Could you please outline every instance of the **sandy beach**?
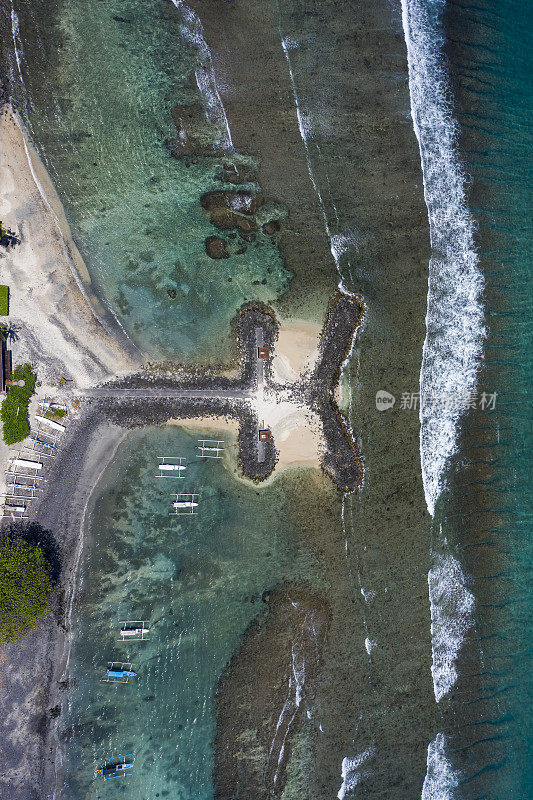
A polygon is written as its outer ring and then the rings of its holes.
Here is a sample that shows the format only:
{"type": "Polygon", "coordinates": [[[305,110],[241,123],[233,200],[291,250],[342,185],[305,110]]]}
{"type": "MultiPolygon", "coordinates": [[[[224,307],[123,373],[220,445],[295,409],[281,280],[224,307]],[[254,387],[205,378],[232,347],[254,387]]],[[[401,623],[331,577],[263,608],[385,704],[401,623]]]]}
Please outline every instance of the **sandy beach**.
{"type": "Polygon", "coordinates": [[[72,427],[55,462],[34,522],[45,539],[50,531],[60,552],[61,579],[51,612],[42,621],[37,629],[16,644],[0,648],[0,668],[3,714],[0,726],[3,745],[0,763],[0,794],[13,800],[27,800],[34,797],[50,800],[54,795],[58,770],[61,764],[61,750],[56,731],[62,709],[68,702],[69,676],[67,667],[72,636],[70,621],[76,589],[78,566],[82,550],[86,523],[90,515],[90,499],[98,481],[125,435],[124,431],[96,419],[93,413],[72,427]]]}
{"type": "MultiPolygon", "coordinates": [[[[141,355],[91,289],[90,276],[73,240],[61,204],[42,162],[24,133],[21,119],[6,105],[0,117],[0,218],[21,237],[21,245],[0,254],[0,280],[10,286],[10,308],[9,323],[17,337],[13,345],[15,363],[28,361],[36,366],[40,385],[30,410],[36,411],[36,400],[52,395],[56,398],[68,400],[85,389],[139,369],[141,355]],[[69,382],[60,386],[58,381],[64,377],[69,382]]],[[[323,445],[319,420],[296,402],[271,402],[266,398],[261,408],[262,416],[271,427],[279,452],[277,470],[293,465],[318,466],[323,445]]],[[[320,326],[303,320],[286,320],[281,326],[272,365],[274,383],[289,386],[314,367],[319,353],[320,326]]],[[[193,425],[213,427],[209,419],[197,418],[193,425]]],[[[0,445],[0,455],[4,463],[8,454],[5,446],[0,445]]]]}
{"type": "MultiPolygon", "coordinates": [[[[30,507],[30,522],[51,534],[61,552],[61,579],[53,610],[36,630],[17,645],[2,648],[0,668],[5,713],[2,725],[4,747],[1,765],[0,786],[9,787],[10,800],[25,800],[31,796],[51,798],[62,759],[56,730],[69,685],[68,662],[72,635],[70,616],[75,595],[78,565],[83,545],[83,534],[94,488],[127,432],[99,418],[83,401],[84,390],[139,370],[142,357],[92,291],[89,275],[74,243],[61,204],[40,159],[25,136],[20,118],[6,105],[0,115],[0,219],[20,236],[21,244],[0,254],[0,281],[10,287],[9,325],[14,333],[12,344],[14,364],[29,361],[37,371],[39,385],[30,407],[30,421],[38,410],[37,402],[48,396],[69,406],[67,431],[54,461],[46,470],[45,489],[39,502],[30,507]]],[[[266,392],[258,406],[258,414],[271,428],[279,454],[274,477],[287,467],[318,467],[325,444],[319,417],[291,396],[290,387],[312,371],[318,361],[321,326],[300,320],[287,320],[281,325],[272,364],[272,383],[286,388],[281,398],[266,392]]],[[[171,423],[190,429],[220,432],[237,437],[238,423],[223,416],[171,419],[171,423]]],[[[10,457],[19,449],[0,444],[0,484],[5,492],[4,472],[10,457]]],[[[230,467],[236,472],[238,463],[230,461],[230,467]]]]}
{"type": "Polygon", "coordinates": [[[16,359],[32,359],[39,364],[39,378],[44,389],[53,387],[61,376],[68,378],[80,389],[112,376],[129,372],[141,363],[141,355],[123,333],[118,323],[103,306],[91,289],[89,274],[74,243],[58,197],[38,156],[25,137],[20,119],[8,106],[4,106],[0,118],[0,219],[14,230],[21,239],[20,245],[3,252],[0,257],[0,279],[10,287],[10,309],[9,322],[17,331],[16,359]]]}
{"type": "MultiPolygon", "coordinates": [[[[9,316],[5,319],[11,333],[8,345],[13,352],[13,365],[30,362],[37,371],[37,388],[30,407],[30,419],[38,412],[37,402],[47,397],[70,404],[79,391],[116,375],[127,374],[139,366],[141,358],[113,318],[103,307],[91,290],[89,275],[73,241],[58,197],[40,159],[24,134],[21,119],[7,104],[0,112],[0,220],[19,235],[20,245],[0,252],[0,282],[9,286],[9,316]]],[[[20,447],[6,447],[3,440],[0,444],[0,492],[5,492],[4,472],[9,459],[20,447]]]]}
{"type": "MultiPolygon", "coordinates": [[[[260,419],[267,420],[275,441],[278,457],[271,480],[286,468],[300,466],[319,467],[325,445],[322,428],[318,415],[300,403],[290,400],[284,401],[268,396],[258,406],[260,419]]],[[[303,375],[310,374],[316,365],[320,354],[319,343],[321,332],[320,326],[301,320],[282,322],[272,360],[272,384],[287,385],[296,384],[303,375]]],[[[234,419],[221,415],[169,420],[171,424],[181,425],[187,429],[218,432],[237,435],[239,427],[234,419]]],[[[286,395],[290,396],[290,388],[286,388],[286,395]]]]}

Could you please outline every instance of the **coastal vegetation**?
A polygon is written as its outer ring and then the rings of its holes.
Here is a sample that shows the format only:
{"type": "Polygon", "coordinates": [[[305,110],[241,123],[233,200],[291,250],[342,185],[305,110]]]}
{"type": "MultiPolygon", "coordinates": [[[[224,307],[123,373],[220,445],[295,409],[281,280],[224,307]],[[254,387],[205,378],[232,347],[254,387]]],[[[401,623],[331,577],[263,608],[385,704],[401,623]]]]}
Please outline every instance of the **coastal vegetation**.
{"type": "Polygon", "coordinates": [[[0,245],[8,248],[20,243],[20,239],[16,235],[10,228],[5,227],[0,220],[0,245]]]}
{"type": "Polygon", "coordinates": [[[0,415],[3,425],[3,438],[5,443],[9,445],[19,442],[26,438],[30,433],[28,414],[29,401],[35,389],[36,375],[30,364],[18,365],[13,372],[12,379],[13,383],[9,386],[7,395],[1,404],[0,415]],[[20,381],[24,382],[22,386],[12,385],[20,381]]]}
{"type": "Polygon", "coordinates": [[[0,285],[0,316],[7,316],[9,312],[9,287],[6,285],[0,285]]]}
{"type": "Polygon", "coordinates": [[[65,417],[67,413],[65,409],[57,408],[50,408],[45,412],[44,416],[48,419],[59,419],[65,417]]]}
{"type": "Polygon", "coordinates": [[[40,545],[29,543],[19,538],[7,535],[0,539],[0,643],[12,643],[36,628],[38,621],[48,611],[50,598],[54,585],[51,567],[40,545]]]}

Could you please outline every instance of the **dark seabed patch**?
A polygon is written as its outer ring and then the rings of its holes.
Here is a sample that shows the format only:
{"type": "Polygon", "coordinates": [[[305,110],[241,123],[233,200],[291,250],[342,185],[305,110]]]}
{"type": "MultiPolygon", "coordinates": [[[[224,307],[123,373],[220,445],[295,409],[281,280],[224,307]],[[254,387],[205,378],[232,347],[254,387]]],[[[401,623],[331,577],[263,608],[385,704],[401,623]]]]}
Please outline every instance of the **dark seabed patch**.
{"type": "Polygon", "coordinates": [[[284,585],[264,594],[262,600],[268,604],[268,615],[254,622],[248,629],[241,645],[230,661],[218,685],[216,702],[217,716],[217,732],[215,742],[215,797],[221,800],[238,800],[253,797],[257,800],[281,795],[294,732],[307,708],[312,709],[319,672],[321,653],[329,624],[330,612],[327,600],[302,586],[284,585]]]}

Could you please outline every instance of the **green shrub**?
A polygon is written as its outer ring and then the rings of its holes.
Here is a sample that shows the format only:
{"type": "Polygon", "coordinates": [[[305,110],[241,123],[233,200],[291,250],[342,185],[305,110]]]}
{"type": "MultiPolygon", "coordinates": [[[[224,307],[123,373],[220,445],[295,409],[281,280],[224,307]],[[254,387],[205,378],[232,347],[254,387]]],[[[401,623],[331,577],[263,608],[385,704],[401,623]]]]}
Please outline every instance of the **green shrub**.
{"type": "Polygon", "coordinates": [[[23,440],[30,434],[28,415],[28,408],[30,399],[35,389],[36,375],[29,364],[15,367],[12,377],[13,381],[24,380],[25,386],[9,386],[7,396],[3,401],[0,410],[0,415],[3,425],[3,437],[6,444],[10,445],[23,440]]]}
{"type": "Polygon", "coordinates": [[[41,548],[16,538],[6,537],[0,539],[0,643],[12,643],[37,627],[38,621],[49,608],[49,602],[53,584],[50,567],[41,548]]]}
{"type": "Polygon", "coordinates": [[[45,412],[44,416],[49,419],[59,419],[65,417],[67,413],[64,409],[49,409],[45,412]]]}
{"type": "Polygon", "coordinates": [[[6,285],[0,285],[0,315],[4,316],[8,315],[9,311],[9,287],[6,285]]]}

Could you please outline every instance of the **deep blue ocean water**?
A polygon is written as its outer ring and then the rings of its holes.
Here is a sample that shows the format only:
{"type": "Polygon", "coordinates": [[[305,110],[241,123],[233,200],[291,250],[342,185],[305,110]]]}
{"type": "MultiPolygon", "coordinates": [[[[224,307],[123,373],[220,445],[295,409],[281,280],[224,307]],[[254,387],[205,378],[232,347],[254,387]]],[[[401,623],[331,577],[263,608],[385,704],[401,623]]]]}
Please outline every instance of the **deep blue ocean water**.
{"type": "Polygon", "coordinates": [[[532,530],[531,379],[533,355],[531,302],[532,278],[532,122],[533,88],[531,83],[533,18],[529,4],[513,0],[486,0],[480,3],[451,2],[446,15],[446,32],[456,103],[456,113],[461,128],[460,147],[470,179],[469,202],[478,224],[476,237],[486,282],[485,301],[488,333],[480,389],[499,393],[495,410],[487,415],[483,436],[484,454],[478,449],[478,457],[490,460],[484,497],[491,498],[491,516],[479,513],[481,541],[486,541],[488,576],[483,568],[483,546],[468,552],[474,575],[471,589],[481,595],[476,614],[482,659],[478,695],[480,731],[487,720],[483,735],[493,739],[480,759],[474,754],[484,747],[472,744],[460,785],[466,797],[485,797],[498,800],[530,798],[533,794],[531,700],[532,695],[531,634],[532,595],[531,588],[532,530]]]}
{"type": "Polygon", "coordinates": [[[440,643],[453,648],[454,634],[466,644],[459,646],[454,685],[439,701],[441,734],[428,754],[428,775],[423,800],[466,798],[519,799],[530,797],[533,789],[531,765],[531,608],[531,403],[529,391],[532,362],[531,319],[531,143],[531,15],[524,3],[510,1],[477,3],[451,2],[442,7],[444,64],[449,76],[450,109],[457,124],[456,148],[466,183],[467,206],[474,222],[474,241],[484,282],[482,298],[485,336],[474,393],[476,409],[461,424],[456,452],[448,463],[447,482],[436,508],[432,538],[436,550],[456,559],[454,570],[441,569],[433,589],[444,615],[434,620],[434,630],[440,630],[440,643]],[[480,411],[482,392],[495,396],[495,406],[480,411]],[[447,626],[446,603],[462,622],[447,626]]]}

